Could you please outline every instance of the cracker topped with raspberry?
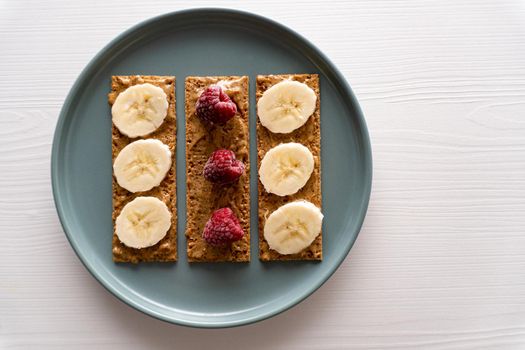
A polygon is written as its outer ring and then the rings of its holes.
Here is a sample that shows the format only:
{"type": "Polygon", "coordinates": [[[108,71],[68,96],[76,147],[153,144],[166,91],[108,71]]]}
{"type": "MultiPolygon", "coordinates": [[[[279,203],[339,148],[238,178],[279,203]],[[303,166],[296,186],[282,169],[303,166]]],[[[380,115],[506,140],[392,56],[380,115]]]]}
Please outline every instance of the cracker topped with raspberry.
{"type": "Polygon", "coordinates": [[[187,77],[185,82],[186,142],[186,173],[187,189],[186,198],[187,218],[186,233],[188,262],[217,262],[221,261],[246,262],[250,261],[250,196],[249,179],[250,175],[249,146],[248,76],[217,76],[215,77],[187,77]]]}

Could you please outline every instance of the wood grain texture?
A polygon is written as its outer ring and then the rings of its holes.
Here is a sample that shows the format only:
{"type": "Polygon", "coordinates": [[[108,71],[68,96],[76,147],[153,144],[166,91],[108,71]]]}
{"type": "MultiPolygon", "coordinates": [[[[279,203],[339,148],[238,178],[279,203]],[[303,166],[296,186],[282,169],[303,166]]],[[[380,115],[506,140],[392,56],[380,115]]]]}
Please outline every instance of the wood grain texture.
{"type": "Polygon", "coordinates": [[[56,1],[38,2],[1,0],[0,5],[0,189],[0,349],[139,349],[146,348],[356,349],[525,349],[525,4],[520,0],[498,1],[326,1],[321,7],[318,1],[148,1],[76,2],[56,1]],[[169,325],[140,314],[113,298],[85,270],[67,243],[54,209],[49,174],[49,163],[52,135],[60,107],[72,83],[93,55],[116,35],[141,20],[165,12],[194,6],[222,6],[249,10],[277,20],[305,35],[323,50],[344,73],[361,103],[371,134],[374,160],[374,182],[369,211],[362,232],[349,257],[329,282],[302,304],[279,316],[257,324],[229,330],[198,330],[169,325]]]}

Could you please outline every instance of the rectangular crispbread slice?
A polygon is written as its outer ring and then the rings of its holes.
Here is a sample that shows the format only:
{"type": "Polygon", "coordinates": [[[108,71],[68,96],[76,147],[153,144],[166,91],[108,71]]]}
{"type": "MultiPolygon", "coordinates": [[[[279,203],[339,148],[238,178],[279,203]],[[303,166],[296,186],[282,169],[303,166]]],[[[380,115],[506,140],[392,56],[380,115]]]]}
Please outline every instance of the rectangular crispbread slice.
{"type": "MultiPolygon", "coordinates": [[[[161,87],[168,97],[169,106],[166,118],[159,128],[143,139],[153,138],[158,139],[168,146],[172,154],[172,167],[160,185],[148,191],[136,193],[132,193],[119,186],[114,177],[112,185],[113,191],[113,224],[125,205],[138,196],[155,196],[164,202],[172,214],[171,226],[164,238],[153,246],[141,249],[131,248],[121,243],[114,231],[112,242],[113,261],[118,262],[129,262],[133,263],[144,262],[168,262],[177,260],[177,243],[176,178],[176,123],[175,100],[175,76],[134,76],[113,76],[111,83],[111,92],[108,96],[109,104],[113,105],[119,93],[134,85],[148,83],[161,87]]],[[[123,134],[113,124],[112,129],[112,156],[113,162],[121,150],[130,143],[140,138],[131,139],[123,134]]]]}
{"type": "Polygon", "coordinates": [[[185,87],[186,137],[187,216],[186,233],[188,262],[219,262],[223,261],[238,262],[248,262],[250,258],[250,178],[249,145],[248,76],[209,76],[207,77],[187,77],[185,87]],[[195,115],[195,105],[197,100],[206,87],[213,84],[219,84],[229,96],[237,105],[238,112],[233,118],[223,125],[213,125],[202,121],[195,115]],[[207,244],[202,237],[204,227],[213,211],[225,207],[230,207],[238,218],[245,234],[242,239],[229,245],[218,247],[207,244]],[[203,177],[203,168],[212,152],[218,149],[228,149],[234,152],[237,158],[245,164],[246,170],[236,183],[224,185],[212,184],[203,177]]]}
{"type": "Polygon", "coordinates": [[[264,127],[257,117],[257,131],[258,161],[259,166],[262,159],[268,150],[282,143],[293,142],[301,143],[311,151],[315,159],[314,171],[305,186],[295,194],[288,196],[282,197],[266,192],[262,183],[258,180],[258,199],[259,211],[258,215],[259,231],[259,257],[262,261],[285,260],[322,260],[322,232],[309,246],[299,253],[291,255],[282,255],[270,248],[263,235],[266,218],[274,211],[284,204],[301,199],[307,200],[321,208],[321,190],[320,129],[320,93],[319,78],[317,74],[294,74],[290,75],[257,75],[256,90],[256,96],[257,102],[266,90],[272,86],[286,79],[290,79],[304,83],[314,90],[317,96],[316,109],[305,124],[289,134],[274,134],[264,127]]]}

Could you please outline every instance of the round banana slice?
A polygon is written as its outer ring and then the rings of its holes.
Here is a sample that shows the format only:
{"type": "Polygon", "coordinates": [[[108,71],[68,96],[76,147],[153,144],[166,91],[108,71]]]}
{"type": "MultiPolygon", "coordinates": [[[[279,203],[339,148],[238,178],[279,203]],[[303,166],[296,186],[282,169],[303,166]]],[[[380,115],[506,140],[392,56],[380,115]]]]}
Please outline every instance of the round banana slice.
{"type": "Polygon", "coordinates": [[[168,106],[167,94],[159,87],[147,83],[129,87],[118,95],[112,107],[112,121],[122,134],[126,135],[131,138],[145,136],[156,130],[163,122],[167,114],[168,106]]]}
{"type": "Polygon", "coordinates": [[[311,244],[321,231],[323,216],[319,208],[310,202],[302,200],[286,204],[280,207],[268,216],[264,228],[264,237],[268,243],[270,248],[281,254],[293,254],[298,253],[311,244]]]}
{"type": "Polygon", "coordinates": [[[308,148],[301,144],[297,143],[285,143],[277,146],[269,150],[265,155],[261,162],[259,170],[259,178],[266,191],[280,196],[284,196],[293,194],[300,190],[308,181],[314,169],[314,157],[308,148]]]}
{"type": "Polygon", "coordinates": [[[274,133],[289,133],[305,124],[308,119],[315,111],[317,97],[314,91],[304,83],[288,80],[286,80],[274,85],[264,92],[257,104],[257,112],[261,124],[274,133]]]}
{"type": "Polygon", "coordinates": [[[165,236],[171,225],[171,214],[165,203],[154,197],[138,197],[125,205],[116,219],[115,224],[115,228],[116,234],[121,242],[129,247],[136,248],[143,248],[155,245],[165,236]]]}
{"type": "Polygon", "coordinates": [[[168,146],[156,139],[145,139],[136,141],[129,144],[120,151],[115,160],[113,166],[114,174],[118,184],[127,190],[134,193],[137,192],[147,191],[159,185],[164,178],[171,167],[172,161],[171,152],[168,146]]]}

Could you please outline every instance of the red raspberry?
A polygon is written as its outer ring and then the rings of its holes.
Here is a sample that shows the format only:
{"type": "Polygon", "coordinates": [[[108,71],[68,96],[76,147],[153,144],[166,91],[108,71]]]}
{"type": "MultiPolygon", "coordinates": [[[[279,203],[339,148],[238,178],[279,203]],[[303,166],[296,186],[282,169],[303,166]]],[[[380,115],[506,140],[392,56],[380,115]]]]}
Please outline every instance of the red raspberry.
{"type": "Polygon", "coordinates": [[[211,217],[206,224],[203,233],[204,240],[208,243],[215,246],[228,244],[239,240],[243,237],[244,233],[241,227],[238,219],[230,208],[226,207],[217,210],[213,212],[211,217]]]}
{"type": "Polygon", "coordinates": [[[215,85],[211,85],[204,90],[204,91],[200,96],[196,104],[196,114],[201,120],[213,123],[222,124],[226,123],[229,120],[237,113],[237,106],[223,90],[220,86],[215,85]]]}
{"type": "Polygon", "coordinates": [[[203,174],[207,180],[214,183],[223,184],[231,183],[235,181],[244,173],[245,167],[242,161],[236,159],[234,152],[226,149],[221,149],[213,152],[204,167],[203,174]]]}

